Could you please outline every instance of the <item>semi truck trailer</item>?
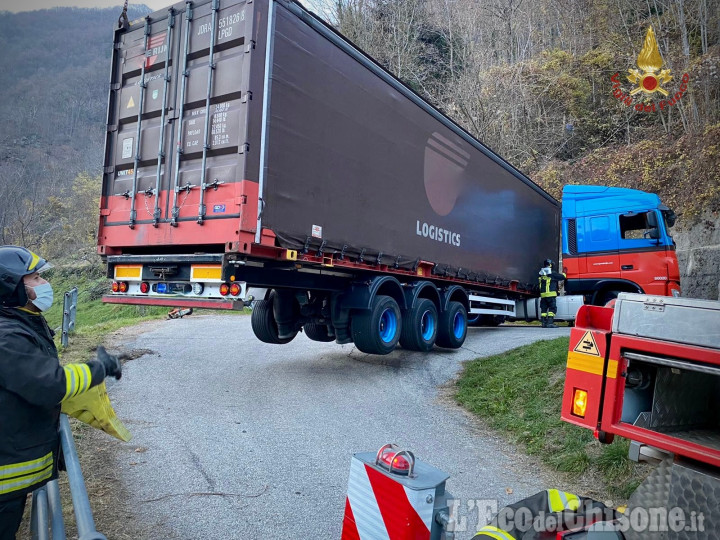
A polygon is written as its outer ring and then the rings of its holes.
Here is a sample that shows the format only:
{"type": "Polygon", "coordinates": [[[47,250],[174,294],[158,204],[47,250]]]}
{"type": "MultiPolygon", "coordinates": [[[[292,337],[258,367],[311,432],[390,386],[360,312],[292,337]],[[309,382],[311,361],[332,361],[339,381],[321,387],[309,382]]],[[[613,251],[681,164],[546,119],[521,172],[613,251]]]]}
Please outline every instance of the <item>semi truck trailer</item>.
{"type": "Polygon", "coordinates": [[[248,290],[259,291],[251,319],[255,335],[266,343],[285,344],[303,330],[310,339],[351,343],[367,353],[387,354],[399,343],[412,350],[462,346],[469,322],[495,324],[510,317],[535,318],[537,310],[537,273],[544,259],[558,256],[561,236],[571,296],[563,297],[558,310],[571,320],[580,303],[605,301],[622,291],[679,294],[679,276],[673,242],[668,232],[674,214],[654,195],[618,188],[567,186],[562,210],[559,202],[300,4],[289,0],[203,0],[179,3],[114,30],[98,244],[113,283],[105,302],[239,310],[248,301],[248,290]]]}

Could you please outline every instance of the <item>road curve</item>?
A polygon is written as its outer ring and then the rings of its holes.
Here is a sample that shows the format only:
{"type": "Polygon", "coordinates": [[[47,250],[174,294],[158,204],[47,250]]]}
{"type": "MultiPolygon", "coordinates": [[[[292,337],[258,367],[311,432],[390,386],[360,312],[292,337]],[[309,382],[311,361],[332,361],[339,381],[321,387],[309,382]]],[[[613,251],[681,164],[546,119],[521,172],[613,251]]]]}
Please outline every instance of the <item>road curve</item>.
{"type": "Polygon", "coordinates": [[[131,442],[120,446],[115,458],[125,490],[133,495],[126,503],[146,538],[213,539],[336,539],[340,537],[350,461],[353,452],[374,451],[389,441],[414,451],[417,457],[451,474],[446,488],[457,498],[458,540],[472,537],[478,522],[477,500],[495,500],[499,506],[546,488],[541,472],[504,441],[487,430],[448,399],[445,385],[457,375],[463,361],[504,351],[534,341],[568,335],[569,328],[550,330],[527,326],[470,329],[465,346],[456,352],[437,348],[429,355],[399,349],[385,357],[365,355],[351,346],[312,342],[301,334],[288,346],[265,345],[253,337],[248,316],[204,315],[158,323],[119,344],[123,349],[146,349],[153,351],[125,365],[123,379],[109,390],[118,415],[126,422],[134,437],[131,442]]]}

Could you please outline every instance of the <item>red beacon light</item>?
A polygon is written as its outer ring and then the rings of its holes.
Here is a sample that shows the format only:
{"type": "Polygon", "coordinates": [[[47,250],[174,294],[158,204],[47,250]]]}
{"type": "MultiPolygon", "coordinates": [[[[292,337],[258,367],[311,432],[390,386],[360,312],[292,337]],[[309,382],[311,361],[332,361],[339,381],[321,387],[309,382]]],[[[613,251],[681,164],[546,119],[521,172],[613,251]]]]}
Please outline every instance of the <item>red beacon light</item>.
{"type": "Polygon", "coordinates": [[[116,293],[119,292],[119,283],[117,282],[113,282],[111,288],[112,292],[116,293]]]}
{"type": "Polygon", "coordinates": [[[228,284],[224,283],[220,285],[219,291],[220,295],[225,296],[227,296],[230,291],[230,287],[228,284]]]}
{"type": "Polygon", "coordinates": [[[144,294],[146,294],[149,292],[150,288],[150,286],[148,282],[142,282],[140,285],[140,292],[144,294]]]}
{"type": "Polygon", "coordinates": [[[400,450],[398,446],[394,444],[386,444],[378,451],[376,459],[376,465],[379,465],[390,473],[395,474],[404,475],[412,477],[415,463],[415,458],[413,453],[407,450],[400,450]]]}
{"type": "Polygon", "coordinates": [[[230,285],[229,292],[232,296],[237,296],[240,294],[241,290],[241,286],[237,283],[232,283],[234,284],[230,285]]]}
{"type": "Polygon", "coordinates": [[[119,292],[124,293],[128,291],[129,286],[127,282],[120,282],[119,285],[119,292]]]}

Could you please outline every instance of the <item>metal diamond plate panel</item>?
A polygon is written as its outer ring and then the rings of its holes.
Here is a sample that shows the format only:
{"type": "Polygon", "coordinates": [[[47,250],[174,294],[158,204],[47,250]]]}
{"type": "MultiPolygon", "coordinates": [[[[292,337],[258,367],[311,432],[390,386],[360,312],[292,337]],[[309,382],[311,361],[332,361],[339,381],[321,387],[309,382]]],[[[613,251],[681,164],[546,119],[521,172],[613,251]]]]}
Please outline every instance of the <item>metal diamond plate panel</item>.
{"type": "Polygon", "coordinates": [[[626,515],[632,524],[643,522],[641,516],[649,516],[645,527],[631,527],[624,533],[626,540],[720,540],[720,478],[716,473],[682,463],[676,463],[670,458],[661,463],[638,488],[630,498],[626,515]]]}
{"type": "Polygon", "coordinates": [[[676,463],[672,468],[671,487],[669,501],[669,508],[679,508],[683,511],[686,523],[683,529],[675,533],[669,533],[668,538],[680,540],[720,540],[720,479],[716,474],[710,474],[702,470],[676,463]],[[698,526],[693,531],[693,520],[698,526]]]}
{"type": "MultiPolygon", "coordinates": [[[[651,508],[666,507],[669,498],[671,479],[672,459],[667,459],[660,463],[657,467],[636,490],[632,495],[628,503],[627,515],[632,516],[635,509],[639,509],[647,511],[651,508]]],[[[630,529],[624,533],[626,540],[666,540],[661,532],[657,532],[639,531],[630,529]]]]}
{"type": "Polygon", "coordinates": [[[663,367],[657,370],[657,374],[650,427],[656,429],[660,428],[664,431],[670,428],[676,431],[698,428],[717,427],[717,396],[720,391],[720,382],[718,378],[695,372],[675,370],[663,367]]]}

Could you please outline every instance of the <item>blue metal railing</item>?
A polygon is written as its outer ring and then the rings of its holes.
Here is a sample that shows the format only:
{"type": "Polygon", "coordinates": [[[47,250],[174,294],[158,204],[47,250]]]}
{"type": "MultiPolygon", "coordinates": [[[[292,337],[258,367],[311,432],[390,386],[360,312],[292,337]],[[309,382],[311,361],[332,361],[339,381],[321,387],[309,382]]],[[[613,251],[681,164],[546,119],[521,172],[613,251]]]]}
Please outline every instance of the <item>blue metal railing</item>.
{"type": "Polygon", "coordinates": [[[63,348],[67,347],[68,345],[69,334],[75,331],[76,316],[78,296],[78,291],[77,287],[75,287],[64,294],[63,314],[62,323],[61,344],[63,348]]]}
{"type": "MultiPolygon", "coordinates": [[[[65,465],[69,481],[79,540],[107,540],[105,536],[96,530],[87,492],[71,430],[66,414],[61,414],[59,432],[65,465]]],[[[31,515],[31,532],[33,540],[62,540],[66,539],[58,481],[54,480],[33,492],[31,515]]]]}

